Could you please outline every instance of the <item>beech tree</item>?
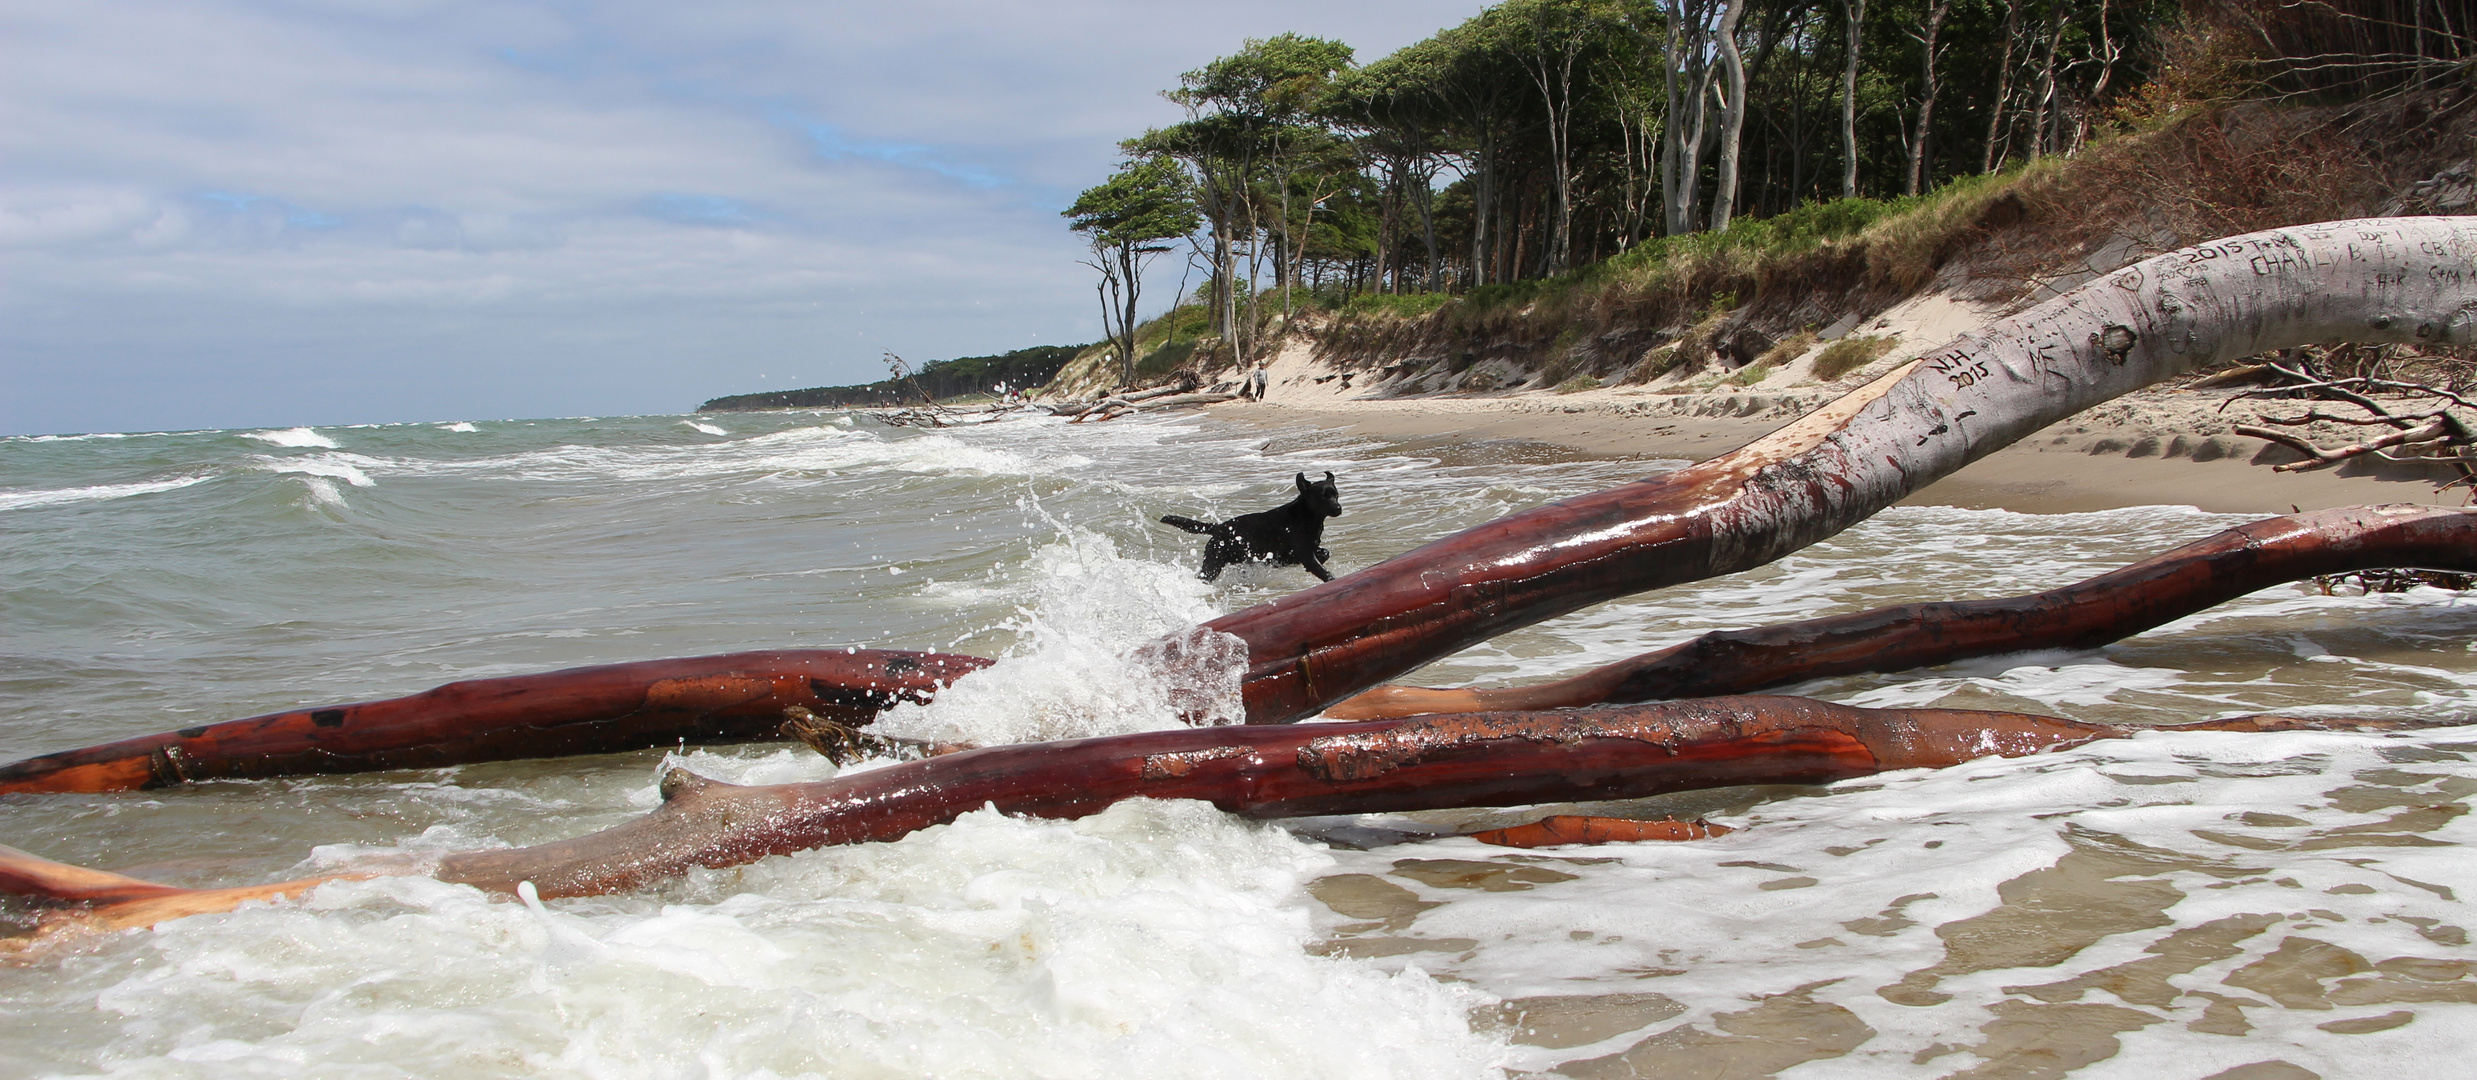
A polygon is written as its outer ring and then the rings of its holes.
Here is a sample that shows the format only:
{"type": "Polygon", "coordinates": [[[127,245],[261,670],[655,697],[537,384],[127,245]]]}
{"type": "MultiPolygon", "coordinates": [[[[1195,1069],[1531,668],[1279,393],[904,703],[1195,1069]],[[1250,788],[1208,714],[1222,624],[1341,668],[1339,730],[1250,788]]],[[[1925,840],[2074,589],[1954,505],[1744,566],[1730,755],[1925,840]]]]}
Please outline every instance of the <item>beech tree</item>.
{"type": "Polygon", "coordinates": [[[1142,270],[1154,256],[1172,249],[1168,242],[1189,236],[1198,226],[1193,197],[1184,173],[1165,155],[1128,162],[1104,183],[1084,191],[1063,215],[1089,240],[1093,257],[1085,262],[1102,274],[1096,288],[1102,300],[1105,330],[1120,357],[1123,382],[1135,382],[1136,338],[1142,270]]]}

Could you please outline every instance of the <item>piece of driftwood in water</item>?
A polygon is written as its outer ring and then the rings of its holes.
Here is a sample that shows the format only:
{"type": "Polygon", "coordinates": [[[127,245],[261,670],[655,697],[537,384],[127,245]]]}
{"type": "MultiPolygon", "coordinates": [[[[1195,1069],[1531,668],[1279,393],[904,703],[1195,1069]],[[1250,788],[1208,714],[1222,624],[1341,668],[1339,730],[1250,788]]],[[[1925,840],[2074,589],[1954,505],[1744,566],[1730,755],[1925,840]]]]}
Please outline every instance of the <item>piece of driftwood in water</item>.
{"type": "Polygon", "coordinates": [[[1715,825],[1701,820],[1687,821],[1672,819],[1644,820],[1574,815],[1553,815],[1537,821],[1505,828],[1484,830],[1467,834],[1470,838],[1489,845],[1528,848],[1652,841],[1669,842],[1708,839],[1737,831],[1727,826],[1715,825]]]}
{"type": "Polygon", "coordinates": [[[763,651],[596,666],[532,675],[460,681],[404,698],[294,710],[188,728],[35,757],[0,767],[0,793],[137,790],[193,781],[421,768],[510,759],[630,751],[688,741],[705,744],[779,738],[786,706],[798,706],[845,725],[863,723],[899,701],[920,701],[988,660],[968,656],[887,650],[825,649],[763,651]]]}
{"type": "Polygon", "coordinates": [[[2247,234],[2151,258],[1920,354],[1878,380],[1739,450],[1684,469],[1489,522],[1326,584],[1205,623],[1246,643],[1249,658],[1242,689],[1251,723],[1289,722],[1478,641],[1618,596],[1756,567],[1839,532],[1940,477],[2077,411],[2198,366],[2302,344],[2349,342],[2477,343],[2477,217],[2423,217],[2326,223],[2247,234]]]}
{"type": "MultiPolygon", "coordinates": [[[[46,924],[46,932],[74,928],[109,930],[141,927],[189,915],[228,911],[245,902],[297,897],[325,882],[378,876],[378,872],[341,873],[291,881],[218,889],[194,889],[168,885],[44,859],[10,847],[0,846],[0,893],[30,898],[48,905],[74,908],[66,924],[46,924]]],[[[24,939],[0,939],[0,949],[26,943],[24,939]]]]}
{"type": "Polygon", "coordinates": [[[2106,574],[2051,591],[2009,598],[1912,604],[1757,628],[1716,632],[1554,682],[1507,688],[1463,689],[1381,686],[1331,706],[1325,714],[1338,719],[1371,719],[1427,713],[1543,709],[1753,692],[1807,680],[1858,673],[1903,671],[1975,657],[2044,649],[2092,649],[2273,585],[2377,568],[2477,571],[2477,510],[2399,504],[2315,511],[2252,522],[2106,574]]]}
{"type": "MultiPolygon", "coordinates": [[[[426,868],[435,877],[507,894],[528,883],[543,897],[588,895],[638,888],[700,867],[720,868],[827,845],[892,840],[983,806],[1030,817],[1076,818],[1135,797],[1205,800],[1227,811],[1267,818],[1648,797],[1675,791],[1749,784],[1817,784],[1894,769],[1947,766],[1990,755],[2012,756],[2133,734],[2137,729],[2016,713],[1934,709],[1868,710],[1800,698],[1748,696],[1559,711],[1448,715],[1362,723],[1177,730],[1075,741],[987,748],[879,768],[819,783],[737,787],[673,769],[660,783],[664,804],[643,817],[599,833],[531,847],[450,854],[426,868]]],[[[0,875],[0,887],[41,902],[90,906],[91,926],[121,926],[253,898],[245,888],[209,898],[151,891],[135,898],[153,906],[127,917],[70,867],[49,864],[0,875]]],[[[2256,716],[2191,725],[2203,730],[2390,729],[2397,723],[2256,716]]],[[[316,879],[256,888],[298,891],[316,879]]]]}

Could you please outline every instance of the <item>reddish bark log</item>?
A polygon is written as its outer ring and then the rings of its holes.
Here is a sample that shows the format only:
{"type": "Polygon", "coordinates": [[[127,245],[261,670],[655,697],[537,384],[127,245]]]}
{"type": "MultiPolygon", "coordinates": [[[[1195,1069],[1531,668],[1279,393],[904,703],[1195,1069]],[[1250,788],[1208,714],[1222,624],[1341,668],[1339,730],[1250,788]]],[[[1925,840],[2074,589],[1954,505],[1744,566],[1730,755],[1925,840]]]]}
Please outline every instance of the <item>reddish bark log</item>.
{"type": "Polygon", "coordinates": [[[1756,783],[1821,783],[1890,769],[1944,766],[1991,754],[2014,755],[2131,733],[2131,729],[2030,715],[1956,710],[1866,710],[1797,698],[1744,697],[1548,713],[1489,713],[1352,724],[1173,731],[969,751],[812,784],[739,788],[675,771],[665,782],[666,805],[638,820],[591,835],[529,848],[460,853],[443,859],[436,876],[504,892],[530,880],[546,897],[626,890],[698,867],[728,866],[823,845],[894,839],[984,806],[1026,816],[1073,819],[1132,797],[1205,800],[1233,813],[1276,817],[1633,798],[1683,790],[1756,783]]]}
{"type": "Polygon", "coordinates": [[[2275,584],[2381,567],[2477,571],[2477,510],[2399,505],[2324,510],[2248,523],[2130,566],[2052,591],[2008,598],[1904,605],[1753,629],[1720,631],[1554,682],[1493,689],[1376,688],[1325,710],[1334,719],[1373,719],[1429,713],[1546,709],[1755,692],[1812,679],[1859,673],[1903,671],[1975,657],[2033,650],[2095,648],[2275,584]]]}
{"type": "MultiPolygon", "coordinates": [[[[298,896],[327,881],[377,876],[368,872],[334,874],[316,878],[223,889],[188,889],[48,860],[0,845],[0,893],[28,897],[46,904],[83,907],[65,923],[47,922],[37,933],[48,934],[67,929],[111,930],[147,926],[172,918],[231,910],[242,902],[298,896]]],[[[0,952],[32,944],[27,938],[0,939],[0,952]]]]}
{"type": "MultiPolygon", "coordinates": [[[[1073,819],[1133,797],[1200,799],[1251,817],[1276,817],[1632,798],[1707,787],[1762,783],[1816,784],[1893,769],[1946,766],[1988,755],[2017,755],[2132,734],[2136,729],[2023,714],[1941,709],[1871,710],[1787,697],[1736,697],[1540,713],[1484,713],[1347,724],[1180,730],[1076,741],[989,748],[882,768],[819,783],[744,788],[674,771],[663,779],[664,805],[644,817],[599,833],[532,847],[451,854],[428,870],[438,878],[505,893],[528,881],[546,898],[627,890],[701,867],[726,867],[825,845],[894,839],[984,806],[1026,816],[1073,819]]],[[[298,892],[322,879],[194,893],[116,877],[18,854],[16,869],[0,861],[0,888],[52,903],[88,904],[128,889],[128,908],[97,905],[92,926],[119,926],[225,908],[247,899],[298,892]]],[[[2382,729],[2397,723],[2261,716],[2192,725],[2208,730],[2382,729]]]]}
{"type": "Polygon", "coordinates": [[[689,741],[708,744],[776,737],[785,706],[798,705],[843,723],[864,723],[899,700],[919,701],[988,660],[936,653],[844,649],[764,651],[586,667],[535,675],[467,680],[402,698],[274,713],[55,753],[0,766],[0,792],[97,792],[150,788],[198,780],[423,768],[495,760],[628,751],[689,741]]]}
{"type": "Polygon", "coordinates": [[[1527,848],[1651,841],[1673,842],[1713,838],[1736,830],[1702,821],[1685,821],[1673,819],[1646,820],[1570,815],[1553,815],[1535,822],[1467,834],[1470,838],[1489,845],[1527,848]]]}

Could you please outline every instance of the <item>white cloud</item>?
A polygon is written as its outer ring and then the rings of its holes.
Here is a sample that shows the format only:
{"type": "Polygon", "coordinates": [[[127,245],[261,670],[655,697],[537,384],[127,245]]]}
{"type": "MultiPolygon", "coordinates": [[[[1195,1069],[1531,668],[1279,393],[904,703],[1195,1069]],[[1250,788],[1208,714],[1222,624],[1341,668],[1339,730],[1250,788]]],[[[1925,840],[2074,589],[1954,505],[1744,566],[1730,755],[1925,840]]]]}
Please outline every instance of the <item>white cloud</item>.
{"type": "Polygon", "coordinates": [[[1146,2],[833,4],[129,2],[97,5],[0,2],[0,383],[0,432],[88,430],[680,410],[719,393],[874,378],[885,347],[921,360],[1091,337],[1089,283],[1055,211],[1112,165],[1117,140],[1179,117],[1155,92],[1244,39],[1293,30],[1351,40],[1367,60],[1470,14],[1479,4],[1259,2],[1234,11],[1146,2]]]}

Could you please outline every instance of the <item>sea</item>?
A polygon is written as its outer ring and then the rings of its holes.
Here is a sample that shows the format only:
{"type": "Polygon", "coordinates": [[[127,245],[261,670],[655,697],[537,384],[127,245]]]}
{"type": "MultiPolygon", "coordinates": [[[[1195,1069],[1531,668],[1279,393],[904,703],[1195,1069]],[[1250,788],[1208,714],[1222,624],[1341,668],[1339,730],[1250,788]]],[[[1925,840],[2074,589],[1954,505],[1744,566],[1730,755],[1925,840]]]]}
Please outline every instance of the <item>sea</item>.
{"type": "MultiPolygon", "coordinates": [[[[1862,1077],[2291,1078],[2450,1075],[2476,1054],[2477,726],[2400,734],[2151,733],[2062,752],[1803,787],[1738,787],[1565,812],[1698,816],[1737,830],[1712,840],[1517,851],[1460,835],[1540,815],[1541,807],[1257,822],[1190,802],[1132,801],[1078,822],[977,813],[895,842],[816,850],[619,895],[538,902],[408,876],[330,883],[304,897],[117,933],[66,934],[0,962],[0,1077],[1862,1077]]],[[[1489,519],[1683,464],[1464,438],[1378,439],[1304,423],[1253,427],[1186,414],[1077,425],[1023,411],[940,429],[891,425],[863,413],[792,411],[0,438],[0,760],[282,709],[392,697],[460,679],[759,648],[860,646],[964,652],[1001,661],[890,724],[994,742],[1156,729],[1177,723],[1116,659],[1160,634],[1312,585],[1296,567],[1195,579],[1200,539],[1155,523],[1162,513],[1221,518],[1286,500],[1295,474],[1335,472],[1346,509],[1326,537],[1342,573],[1489,519]]],[[[604,828],[647,811],[667,763],[740,784],[829,778],[837,768],[799,745],[688,743],[639,753],[109,794],[0,796],[0,843],[59,860],[194,886],[282,880],[380,855],[536,843],[604,828]]],[[[2477,720],[2477,600],[2438,588],[2376,593],[2282,585],[2103,649],[2019,654],[1790,688],[1852,705],[1989,707],[2160,726],[2254,711],[2477,720]]],[[[2057,516],[1907,504],[1763,569],[1603,604],[1436,661],[1410,680],[1447,687],[1557,677],[1703,633],[1919,600],[2015,595],[2075,581],[2244,521],[2172,505],[2057,516]]]]}

